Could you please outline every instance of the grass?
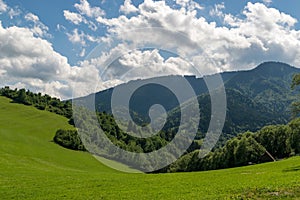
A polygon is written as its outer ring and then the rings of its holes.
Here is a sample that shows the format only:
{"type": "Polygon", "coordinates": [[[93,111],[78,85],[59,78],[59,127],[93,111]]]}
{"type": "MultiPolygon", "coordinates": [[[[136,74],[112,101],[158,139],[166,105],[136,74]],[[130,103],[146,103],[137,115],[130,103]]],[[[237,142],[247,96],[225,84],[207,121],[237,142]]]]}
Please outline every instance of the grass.
{"type": "Polygon", "coordinates": [[[51,141],[57,129],[62,128],[72,128],[63,117],[45,111],[41,111],[34,108],[12,103],[6,98],[0,96],[0,199],[129,199],[284,199],[300,199],[300,156],[277,162],[231,169],[202,172],[167,174],[129,174],[118,172],[103,165],[87,152],[80,152],[64,149],[51,141]]]}

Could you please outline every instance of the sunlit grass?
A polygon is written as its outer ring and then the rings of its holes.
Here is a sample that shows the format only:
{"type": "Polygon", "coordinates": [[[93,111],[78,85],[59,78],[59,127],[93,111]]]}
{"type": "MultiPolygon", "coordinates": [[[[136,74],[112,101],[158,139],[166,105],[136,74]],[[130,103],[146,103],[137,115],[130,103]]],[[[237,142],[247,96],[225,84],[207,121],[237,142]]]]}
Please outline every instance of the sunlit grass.
{"type": "Polygon", "coordinates": [[[282,198],[294,199],[300,196],[300,158],[296,157],[278,162],[231,169],[202,172],[167,174],[129,174],[118,172],[103,165],[87,152],[81,152],[64,149],[51,141],[57,129],[62,128],[72,128],[63,117],[45,111],[41,111],[34,108],[13,103],[8,99],[0,97],[0,199],[248,199],[267,198],[271,199],[282,198]]]}

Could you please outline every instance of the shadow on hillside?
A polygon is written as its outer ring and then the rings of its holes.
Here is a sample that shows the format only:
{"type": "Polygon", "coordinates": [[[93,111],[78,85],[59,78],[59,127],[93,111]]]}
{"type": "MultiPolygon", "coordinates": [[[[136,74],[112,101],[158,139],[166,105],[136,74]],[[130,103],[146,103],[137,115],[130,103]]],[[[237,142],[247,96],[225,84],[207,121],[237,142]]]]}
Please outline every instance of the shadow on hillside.
{"type": "Polygon", "coordinates": [[[291,172],[300,171],[300,165],[298,166],[292,167],[284,169],[283,172],[291,172]]]}

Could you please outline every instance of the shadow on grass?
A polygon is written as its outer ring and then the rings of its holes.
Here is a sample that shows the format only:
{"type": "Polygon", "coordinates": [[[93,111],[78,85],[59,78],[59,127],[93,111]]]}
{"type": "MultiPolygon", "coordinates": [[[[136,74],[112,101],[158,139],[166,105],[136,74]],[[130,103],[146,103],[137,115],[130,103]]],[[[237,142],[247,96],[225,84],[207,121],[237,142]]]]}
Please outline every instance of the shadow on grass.
{"type": "Polygon", "coordinates": [[[283,172],[291,172],[300,171],[300,165],[298,166],[292,167],[284,169],[283,172]]]}

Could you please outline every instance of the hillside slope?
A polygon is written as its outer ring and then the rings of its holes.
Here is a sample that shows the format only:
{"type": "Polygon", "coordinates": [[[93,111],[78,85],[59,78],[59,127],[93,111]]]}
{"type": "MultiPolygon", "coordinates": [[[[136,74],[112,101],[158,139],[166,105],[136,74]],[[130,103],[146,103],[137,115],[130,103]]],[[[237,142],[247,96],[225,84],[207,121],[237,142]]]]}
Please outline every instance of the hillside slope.
{"type": "Polygon", "coordinates": [[[12,103],[6,98],[0,96],[0,199],[129,199],[219,199],[230,198],[234,199],[257,198],[293,198],[300,197],[300,182],[299,178],[300,172],[299,168],[300,158],[296,157],[278,162],[232,169],[192,173],[158,174],[127,174],[118,172],[104,166],[87,153],[69,150],[63,148],[51,142],[56,130],[60,128],[71,128],[68,124],[66,119],[60,116],[23,105],[12,103]]]}
{"type": "MultiPolygon", "coordinates": [[[[232,135],[249,130],[254,132],[265,125],[272,124],[285,124],[290,120],[291,112],[291,103],[296,100],[298,91],[292,91],[290,87],[293,75],[300,72],[300,68],[296,68],[284,63],[276,62],[266,62],[261,64],[252,70],[221,73],[227,93],[228,111],[226,118],[226,123],[223,132],[227,134],[232,135]]],[[[183,86],[177,83],[185,79],[189,82],[195,93],[199,98],[199,103],[203,111],[203,117],[209,121],[210,115],[210,109],[203,108],[210,104],[210,98],[204,79],[193,76],[165,76],[142,80],[136,80],[96,93],[95,96],[91,95],[79,99],[83,101],[85,99],[87,105],[91,105],[93,98],[95,98],[95,106],[98,111],[111,113],[111,98],[114,90],[117,88],[126,93],[128,89],[136,87],[136,85],[144,85],[133,93],[130,99],[129,109],[132,113],[133,120],[139,125],[148,124],[150,120],[148,113],[150,107],[155,104],[160,104],[169,112],[179,107],[177,100],[173,93],[166,88],[155,84],[149,84],[149,82],[161,82],[172,83],[179,87],[178,90],[184,92],[183,86]]],[[[208,123],[203,120],[200,126],[200,131],[205,134],[208,123]]],[[[178,114],[169,117],[171,121],[179,121],[178,114]]],[[[192,96],[186,96],[186,101],[192,96]]],[[[126,107],[123,103],[121,106],[126,107]]]]}

